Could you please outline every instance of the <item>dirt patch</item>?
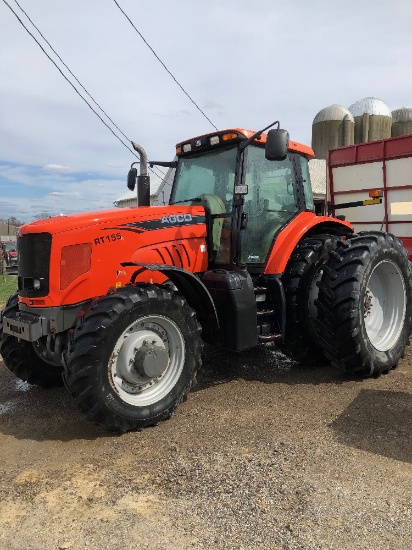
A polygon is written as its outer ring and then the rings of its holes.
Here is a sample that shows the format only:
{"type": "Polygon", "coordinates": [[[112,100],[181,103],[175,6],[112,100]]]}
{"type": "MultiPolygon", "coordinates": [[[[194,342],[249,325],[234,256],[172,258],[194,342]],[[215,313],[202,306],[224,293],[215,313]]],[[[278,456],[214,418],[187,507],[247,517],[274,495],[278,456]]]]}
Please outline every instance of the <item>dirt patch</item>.
{"type": "Polygon", "coordinates": [[[232,355],[207,349],[197,388],[169,421],[138,433],[115,436],[88,422],[77,410],[64,389],[42,390],[19,381],[0,363],[0,548],[43,550],[65,549],[182,549],[205,548],[323,549],[340,548],[410,549],[412,536],[412,358],[410,348],[397,369],[379,379],[349,380],[329,366],[306,367],[290,363],[269,344],[246,353],[232,355]]]}

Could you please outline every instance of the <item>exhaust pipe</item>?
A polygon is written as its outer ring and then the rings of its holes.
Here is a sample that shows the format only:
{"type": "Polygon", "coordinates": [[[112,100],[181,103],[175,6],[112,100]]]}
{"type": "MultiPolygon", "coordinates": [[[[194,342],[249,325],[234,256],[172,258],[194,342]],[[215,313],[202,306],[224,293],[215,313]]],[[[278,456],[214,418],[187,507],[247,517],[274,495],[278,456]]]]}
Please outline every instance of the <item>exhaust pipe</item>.
{"type": "Polygon", "coordinates": [[[147,162],[147,156],[145,150],[138,144],[134,142],[131,142],[134,149],[139,153],[140,159],[140,175],[137,177],[137,171],[134,167],[129,171],[128,180],[128,188],[133,191],[137,180],[137,200],[138,206],[150,206],[150,176],[148,175],[147,162]]]}

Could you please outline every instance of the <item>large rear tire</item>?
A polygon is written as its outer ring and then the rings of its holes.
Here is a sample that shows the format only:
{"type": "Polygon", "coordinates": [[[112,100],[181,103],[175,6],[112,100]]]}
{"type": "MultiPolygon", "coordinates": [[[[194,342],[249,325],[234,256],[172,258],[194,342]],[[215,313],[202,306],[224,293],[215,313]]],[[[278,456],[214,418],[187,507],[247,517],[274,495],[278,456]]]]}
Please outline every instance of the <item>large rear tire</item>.
{"type": "MultiPolygon", "coordinates": [[[[48,354],[46,348],[42,340],[34,343],[19,339],[11,335],[4,333],[0,324],[0,352],[3,358],[4,363],[8,369],[20,379],[29,383],[45,388],[60,386],[63,384],[62,374],[63,368],[62,363],[48,358],[48,354]]],[[[18,312],[18,297],[17,293],[9,298],[3,313],[18,312]]]]}
{"type": "Polygon", "coordinates": [[[194,312],[187,304],[183,297],[167,288],[155,285],[127,286],[98,300],[84,316],[79,318],[70,338],[66,362],[65,380],[80,409],[93,420],[104,425],[109,429],[122,432],[139,429],[156,424],[170,416],[189,391],[201,364],[201,349],[200,328],[194,312]]]}
{"type": "Polygon", "coordinates": [[[340,242],[336,251],[325,269],[319,288],[318,305],[318,323],[322,346],[325,354],[335,366],[348,372],[366,376],[378,375],[395,367],[409,341],[412,323],[412,293],[411,274],[407,251],[403,247],[401,242],[393,235],[380,232],[364,232],[340,242]]]}
{"type": "Polygon", "coordinates": [[[286,314],[285,335],[282,347],[286,354],[301,362],[313,362],[325,359],[320,345],[316,327],[317,309],[315,302],[318,296],[318,282],[321,278],[323,269],[336,245],[338,237],[331,235],[316,235],[301,241],[294,250],[287,265],[283,278],[286,297],[286,314]]]}

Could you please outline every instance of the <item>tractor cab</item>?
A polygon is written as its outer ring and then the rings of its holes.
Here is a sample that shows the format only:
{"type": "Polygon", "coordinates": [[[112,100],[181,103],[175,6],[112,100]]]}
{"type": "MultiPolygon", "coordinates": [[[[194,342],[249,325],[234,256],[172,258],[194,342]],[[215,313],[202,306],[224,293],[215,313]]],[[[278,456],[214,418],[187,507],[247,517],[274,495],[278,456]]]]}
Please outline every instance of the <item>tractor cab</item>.
{"type": "Polygon", "coordinates": [[[251,268],[263,268],[277,234],[302,211],[314,212],[314,207],[307,159],[314,157],[311,148],[286,140],[284,130],[270,130],[271,142],[266,139],[268,135],[240,129],[232,129],[198,137],[178,144],[176,150],[178,160],[175,178],[170,200],[171,204],[188,204],[204,206],[208,220],[209,267],[220,267],[228,269],[245,264],[251,268]]]}

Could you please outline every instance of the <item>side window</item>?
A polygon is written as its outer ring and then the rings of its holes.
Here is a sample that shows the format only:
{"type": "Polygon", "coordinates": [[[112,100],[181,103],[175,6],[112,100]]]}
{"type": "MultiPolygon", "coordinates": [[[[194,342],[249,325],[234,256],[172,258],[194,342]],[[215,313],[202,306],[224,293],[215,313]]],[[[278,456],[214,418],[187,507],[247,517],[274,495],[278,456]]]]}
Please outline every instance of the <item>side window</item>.
{"type": "Polygon", "coordinates": [[[299,158],[301,167],[303,183],[304,188],[305,200],[306,209],[314,211],[315,209],[312,189],[310,177],[309,166],[308,160],[305,157],[301,156],[299,158]]]}
{"type": "Polygon", "coordinates": [[[252,213],[261,211],[263,206],[267,209],[275,211],[293,210],[297,210],[296,200],[293,186],[294,179],[292,163],[288,158],[283,161],[269,161],[264,158],[264,150],[256,147],[250,147],[248,151],[247,162],[247,169],[245,181],[249,188],[249,193],[245,199],[249,204],[244,207],[246,211],[248,206],[252,213]]]}
{"type": "Polygon", "coordinates": [[[264,158],[264,148],[250,146],[247,151],[245,182],[248,186],[248,193],[245,197],[244,211],[248,214],[248,225],[241,233],[242,245],[241,261],[247,263],[264,263],[276,232],[295,215],[298,210],[294,186],[295,177],[292,163],[289,157],[282,161],[269,161],[264,158]]]}

